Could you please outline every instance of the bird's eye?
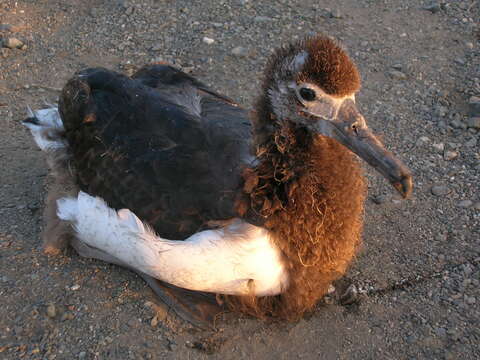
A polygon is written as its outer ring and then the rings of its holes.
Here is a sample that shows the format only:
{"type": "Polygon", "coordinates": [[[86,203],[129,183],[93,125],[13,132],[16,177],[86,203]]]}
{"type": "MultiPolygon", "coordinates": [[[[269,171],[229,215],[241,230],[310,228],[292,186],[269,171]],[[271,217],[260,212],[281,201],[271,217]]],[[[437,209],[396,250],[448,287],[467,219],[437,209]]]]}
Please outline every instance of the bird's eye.
{"type": "Polygon", "coordinates": [[[309,88],[304,87],[299,90],[299,92],[300,96],[306,101],[312,101],[316,99],[316,94],[314,90],[309,88]]]}

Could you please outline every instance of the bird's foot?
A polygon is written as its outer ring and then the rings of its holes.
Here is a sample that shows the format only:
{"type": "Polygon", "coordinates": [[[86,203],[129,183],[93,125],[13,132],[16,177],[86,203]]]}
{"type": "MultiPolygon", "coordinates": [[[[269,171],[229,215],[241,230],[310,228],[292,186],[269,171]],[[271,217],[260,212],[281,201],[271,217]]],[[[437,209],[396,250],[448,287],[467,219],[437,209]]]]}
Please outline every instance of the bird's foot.
{"type": "Polygon", "coordinates": [[[176,287],[158,280],[145,274],[137,272],[147,283],[164,304],[165,303],[178,316],[183,320],[198,328],[205,330],[214,330],[217,318],[226,311],[216,302],[215,295],[208,293],[192,291],[176,287]]]}

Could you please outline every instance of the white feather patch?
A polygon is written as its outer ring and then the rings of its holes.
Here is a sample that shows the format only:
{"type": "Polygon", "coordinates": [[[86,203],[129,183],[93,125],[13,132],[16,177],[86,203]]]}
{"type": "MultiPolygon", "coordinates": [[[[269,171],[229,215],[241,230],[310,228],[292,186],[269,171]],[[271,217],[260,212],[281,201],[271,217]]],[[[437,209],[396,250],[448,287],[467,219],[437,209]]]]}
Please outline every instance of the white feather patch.
{"type": "Polygon", "coordinates": [[[25,122],[23,123],[30,131],[38,147],[44,151],[57,149],[66,147],[66,142],[62,135],[64,128],[57,107],[51,107],[51,108],[33,111],[28,107],[27,110],[29,117],[36,119],[36,123],[30,122],[25,122]]]}
{"type": "Polygon", "coordinates": [[[238,295],[254,294],[258,296],[275,295],[283,291],[288,285],[288,274],[282,263],[279,249],[274,245],[265,229],[238,220],[223,228],[199,232],[184,241],[173,241],[164,239],[158,236],[129,210],[123,209],[117,212],[109,207],[103,200],[80,192],[77,198],[60,199],[57,203],[59,218],[72,223],[79,239],[88,245],[99,249],[118,259],[123,263],[156,278],[177,286],[193,290],[238,295]]]}

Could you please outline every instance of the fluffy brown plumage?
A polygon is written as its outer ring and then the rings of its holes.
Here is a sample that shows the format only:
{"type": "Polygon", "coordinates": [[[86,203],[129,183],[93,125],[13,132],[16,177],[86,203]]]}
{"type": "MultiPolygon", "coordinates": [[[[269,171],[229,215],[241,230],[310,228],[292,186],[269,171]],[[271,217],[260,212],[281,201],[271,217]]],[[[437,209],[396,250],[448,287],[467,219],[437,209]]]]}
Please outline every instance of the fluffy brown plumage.
{"type": "MultiPolygon", "coordinates": [[[[361,239],[363,210],[366,193],[366,183],[359,163],[353,153],[336,141],[325,136],[313,134],[302,127],[288,121],[279,121],[273,113],[268,96],[262,95],[257,104],[258,111],[254,119],[256,155],[260,161],[258,167],[244,171],[245,184],[244,189],[245,196],[238,204],[239,213],[251,212],[259,214],[266,219],[264,226],[270,229],[275,242],[282,250],[291,281],[289,287],[280,295],[272,297],[227,297],[227,302],[232,308],[260,317],[271,315],[289,319],[296,319],[309,310],[325,295],[331,283],[343,275],[354,256],[361,239]]],[[[341,96],[353,93],[359,89],[360,81],[357,69],[346,53],[331,39],[322,36],[302,41],[278,50],[271,59],[266,72],[263,94],[267,94],[281,61],[306,46],[311,54],[299,76],[305,81],[313,82],[330,94],[341,96]]]]}
{"type": "Polygon", "coordinates": [[[248,209],[266,217],[265,227],[269,228],[277,245],[282,249],[285,264],[289,272],[291,283],[284,293],[278,296],[261,298],[249,297],[229,297],[227,300],[234,309],[262,317],[270,315],[291,319],[296,319],[309,310],[325,295],[331,283],[343,275],[348,265],[351,261],[360,242],[362,227],[363,206],[366,194],[366,185],[361,168],[354,154],[332,139],[322,136],[312,137],[291,123],[286,122],[277,129],[271,141],[263,144],[258,149],[258,156],[261,160],[260,164],[253,170],[246,171],[245,176],[248,209]]]}

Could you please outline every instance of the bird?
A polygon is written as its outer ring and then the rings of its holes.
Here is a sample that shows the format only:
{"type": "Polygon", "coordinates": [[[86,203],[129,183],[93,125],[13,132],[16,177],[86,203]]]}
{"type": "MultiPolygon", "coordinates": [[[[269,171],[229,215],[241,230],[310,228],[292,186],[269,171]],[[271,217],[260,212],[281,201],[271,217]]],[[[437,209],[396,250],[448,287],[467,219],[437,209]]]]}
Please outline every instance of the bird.
{"type": "Polygon", "coordinates": [[[376,169],[406,199],[413,191],[413,177],[407,166],[385,147],[369,128],[356,103],[361,81],[357,67],[339,42],[322,33],[278,47],[268,60],[258,98],[251,111],[174,66],[161,63],[146,65],[130,77],[104,68],[89,68],[78,72],[65,84],[57,106],[30,112],[25,122],[38,146],[46,152],[57,188],[50,190],[45,211],[44,249],[48,253],[56,253],[71,244],[81,256],[99,259],[132,269],[143,277],[159,297],[184,319],[199,327],[211,320],[217,310],[226,308],[262,318],[275,317],[291,320],[299,319],[324,297],[332,283],[344,275],[360,244],[367,187],[361,160],[376,169]]]}

